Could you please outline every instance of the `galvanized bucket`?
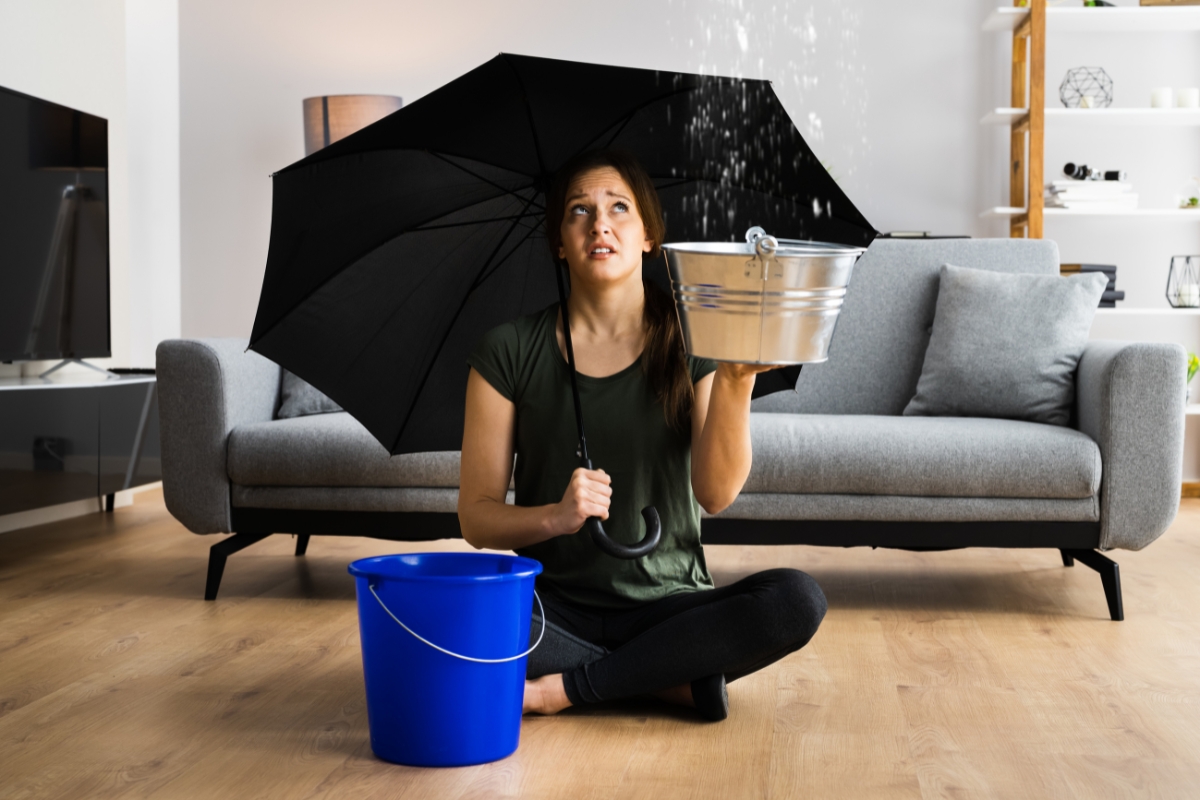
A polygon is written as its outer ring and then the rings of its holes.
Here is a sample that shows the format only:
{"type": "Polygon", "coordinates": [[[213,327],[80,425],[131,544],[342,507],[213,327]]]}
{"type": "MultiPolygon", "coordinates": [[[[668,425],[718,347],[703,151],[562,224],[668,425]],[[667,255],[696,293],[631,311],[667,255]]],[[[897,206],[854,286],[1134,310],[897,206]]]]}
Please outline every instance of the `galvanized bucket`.
{"type": "Polygon", "coordinates": [[[756,364],[820,363],[828,359],[828,348],[854,265],[864,248],[798,240],[778,239],[755,227],[746,232],[747,243],[686,243],[664,244],[675,299],[688,353],[694,356],[732,362],[756,364]]]}

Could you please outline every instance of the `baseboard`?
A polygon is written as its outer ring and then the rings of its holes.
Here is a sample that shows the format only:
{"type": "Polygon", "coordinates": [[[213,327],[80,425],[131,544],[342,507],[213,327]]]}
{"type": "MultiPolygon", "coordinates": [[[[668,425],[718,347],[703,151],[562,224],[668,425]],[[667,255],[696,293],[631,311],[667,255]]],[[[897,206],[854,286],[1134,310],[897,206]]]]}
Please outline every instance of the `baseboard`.
{"type": "MultiPolygon", "coordinates": [[[[47,524],[104,511],[104,498],[87,498],[56,505],[22,511],[0,516],[0,534],[31,527],[47,524]]],[[[132,505],[134,494],[161,488],[161,482],[156,482],[115,492],[114,509],[132,505]]]]}
{"type": "Polygon", "coordinates": [[[1181,489],[1181,498],[1196,498],[1200,497],[1200,482],[1183,482],[1181,489]]]}

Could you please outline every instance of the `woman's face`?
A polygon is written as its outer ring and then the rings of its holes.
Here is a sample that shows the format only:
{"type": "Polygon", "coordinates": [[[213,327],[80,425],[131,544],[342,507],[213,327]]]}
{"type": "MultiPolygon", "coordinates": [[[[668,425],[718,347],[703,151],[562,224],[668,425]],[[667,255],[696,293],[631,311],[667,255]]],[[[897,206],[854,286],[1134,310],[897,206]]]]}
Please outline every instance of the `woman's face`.
{"type": "Polygon", "coordinates": [[[633,198],[633,193],[615,168],[603,167],[582,173],[573,180],[567,190],[564,218],[560,230],[562,242],[558,255],[569,263],[573,274],[589,282],[612,283],[627,279],[636,270],[640,276],[642,253],[651,251],[652,243],[647,239],[645,227],[633,198]]]}

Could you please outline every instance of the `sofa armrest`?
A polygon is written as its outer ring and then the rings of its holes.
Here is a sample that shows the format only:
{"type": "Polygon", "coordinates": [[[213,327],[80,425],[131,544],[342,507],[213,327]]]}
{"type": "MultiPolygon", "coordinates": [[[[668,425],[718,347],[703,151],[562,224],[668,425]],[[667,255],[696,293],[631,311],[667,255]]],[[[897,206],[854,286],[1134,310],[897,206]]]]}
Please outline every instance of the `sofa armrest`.
{"type": "Polygon", "coordinates": [[[281,373],[278,365],[256,353],[246,351],[246,339],[179,339],[162,341],[157,348],[157,374],[160,408],[160,427],[164,497],[168,510],[194,533],[231,532],[230,485],[227,470],[227,442],[229,433],[240,424],[272,420],[278,401],[281,373]]]}
{"type": "Polygon", "coordinates": [[[1093,341],[1086,346],[1077,373],[1077,417],[1080,430],[1098,442],[1102,459],[1100,548],[1140,550],[1165,532],[1177,513],[1180,501],[1185,413],[1186,351],[1178,344],[1093,341]]]}

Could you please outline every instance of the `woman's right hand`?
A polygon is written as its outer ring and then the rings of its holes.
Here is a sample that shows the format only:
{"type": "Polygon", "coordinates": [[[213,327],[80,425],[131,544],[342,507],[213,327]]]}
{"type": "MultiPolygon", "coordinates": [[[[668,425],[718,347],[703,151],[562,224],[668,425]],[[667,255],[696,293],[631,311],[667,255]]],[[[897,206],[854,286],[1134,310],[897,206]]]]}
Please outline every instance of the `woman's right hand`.
{"type": "Polygon", "coordinates": [[[602,520],[608,519],[611,500],[611,477],[602,470],[589,470],[578,467],[573,473],[562,500],[554,506],[554,528],[558,531],[558,535],[573,534],[580,530],[588,518],[597,517],[602,520]]]}

